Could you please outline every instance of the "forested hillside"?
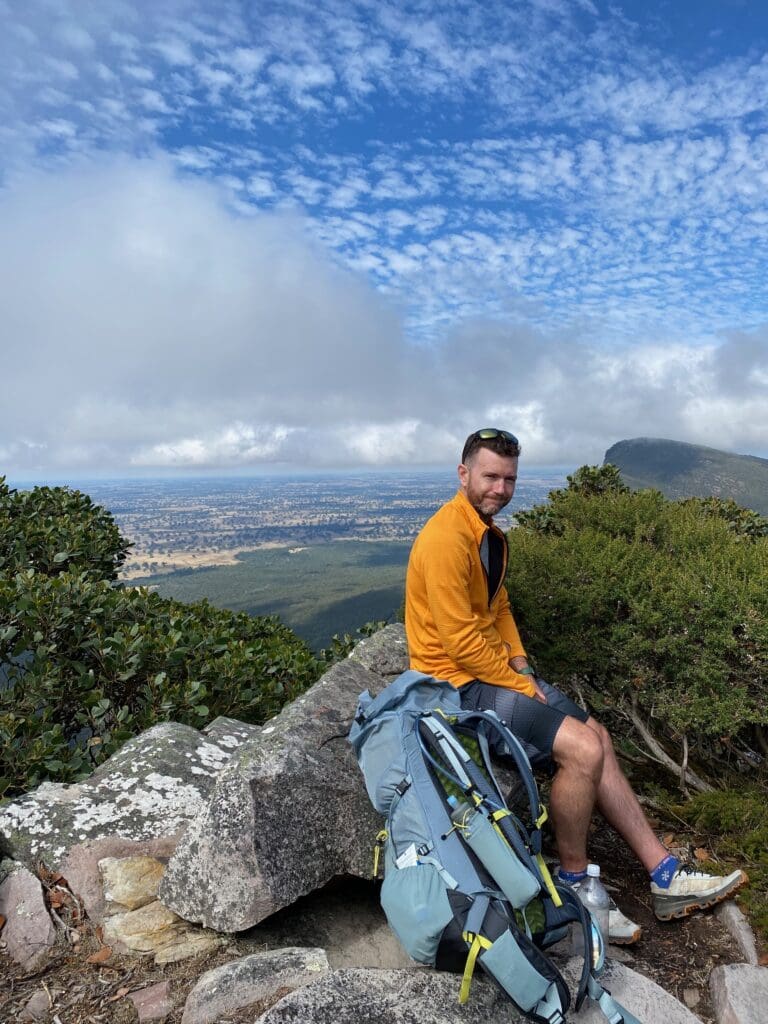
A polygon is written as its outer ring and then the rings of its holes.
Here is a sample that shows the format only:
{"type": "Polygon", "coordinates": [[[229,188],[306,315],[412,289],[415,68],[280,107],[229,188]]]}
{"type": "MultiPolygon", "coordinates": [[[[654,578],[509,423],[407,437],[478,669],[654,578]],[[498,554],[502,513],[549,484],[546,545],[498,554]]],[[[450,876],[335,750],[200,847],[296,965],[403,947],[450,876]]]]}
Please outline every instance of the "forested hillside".
{"type": "Polygon", "coordinates": [[[768,459],[730,453],[715,449],[672,440],[652,438],[638,438],[618,442],[606,451],[604,463],[617,466],[625,483],[633,489],[654,488],[660,490],[667,498],[708,497],[729,498],[762,514],[768,514],[768,459]]]}

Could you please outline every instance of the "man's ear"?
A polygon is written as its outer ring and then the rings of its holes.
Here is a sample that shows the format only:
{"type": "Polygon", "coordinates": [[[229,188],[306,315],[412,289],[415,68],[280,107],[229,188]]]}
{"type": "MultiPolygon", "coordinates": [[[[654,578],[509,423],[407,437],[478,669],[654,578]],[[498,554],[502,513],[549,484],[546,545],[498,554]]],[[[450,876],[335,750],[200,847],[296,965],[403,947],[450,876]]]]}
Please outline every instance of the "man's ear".
{"type": "Polygon", "coordinates": [[[466,485],[469,473],[468,467],[463,463],[458,466],[458,475],[460,484],[463,489],[467,486],[466,485]]]}

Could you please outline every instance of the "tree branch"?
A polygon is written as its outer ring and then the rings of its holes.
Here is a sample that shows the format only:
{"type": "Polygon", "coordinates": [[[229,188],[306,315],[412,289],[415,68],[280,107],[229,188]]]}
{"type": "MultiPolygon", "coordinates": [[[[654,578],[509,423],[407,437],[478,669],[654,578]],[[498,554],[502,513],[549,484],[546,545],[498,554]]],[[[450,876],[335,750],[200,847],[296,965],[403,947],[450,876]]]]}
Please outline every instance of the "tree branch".
{"type": "Polygon", "coordinates": [[[666,752],[656,740],[647,728],[639,715],[635,698],[632,700],[632,710],[628,712],[630,720],[657,761],[678,777],[683,787],[686,783],[699,792],[713,792],[715,788],[687,767],[687,748],[684,764],[679,766],[666,752]]]}

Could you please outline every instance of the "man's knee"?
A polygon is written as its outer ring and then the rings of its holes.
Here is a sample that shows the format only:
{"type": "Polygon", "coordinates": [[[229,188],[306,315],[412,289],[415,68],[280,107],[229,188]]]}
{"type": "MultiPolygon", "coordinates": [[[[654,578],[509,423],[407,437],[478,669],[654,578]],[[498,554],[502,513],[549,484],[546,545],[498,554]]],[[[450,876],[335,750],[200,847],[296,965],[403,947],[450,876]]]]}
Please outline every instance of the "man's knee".
{"type": "MultiPolygon", "coordinates": [[[[583,723],[572,717],[567,717],[563,722],[555,738],[552,751],[555,762],[562,768],[579,771],[590,776],[596,780],[600,778],[602,771],[605,754],[602,735],[589,725],[583,723]]],[[[597,727],[605,734],[606,739],[610,744],[610,738],[602,726],[597,727]]]]}
{"type": "Polygon", "coordinates": [[[607,729],[592,717],[590,717],[585,724],[599,737],[603,751],[604,759],[609,757],[614,756],[614,746],[610,735],[607,729]]]}

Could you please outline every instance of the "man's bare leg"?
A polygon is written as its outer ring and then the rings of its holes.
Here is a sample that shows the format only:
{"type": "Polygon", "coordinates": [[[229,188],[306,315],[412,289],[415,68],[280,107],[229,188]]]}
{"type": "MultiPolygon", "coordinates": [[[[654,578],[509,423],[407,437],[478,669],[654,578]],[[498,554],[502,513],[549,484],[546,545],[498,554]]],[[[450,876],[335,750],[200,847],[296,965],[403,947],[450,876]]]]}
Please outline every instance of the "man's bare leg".
{"type": "Polygon", "coordinates": [[[596,805],[605,819],[625,840],[646,869],[650,873],[668,854],[650,827],[644,812],[619,765],[610,736],[605,728],[590,717],[586,724],[600,739],[603,751],[603,765],[596,796],[596,805]]]}
{"type": "Polygon", "coordinates": [[[603,746],[601,736],[574,718],[565,718],[557,732],[553,745],[553,758],[559,767],[552,783],[549,808],[562,869],[577,872],[587,869],[587,835],[603,772],[603,746]]]}

